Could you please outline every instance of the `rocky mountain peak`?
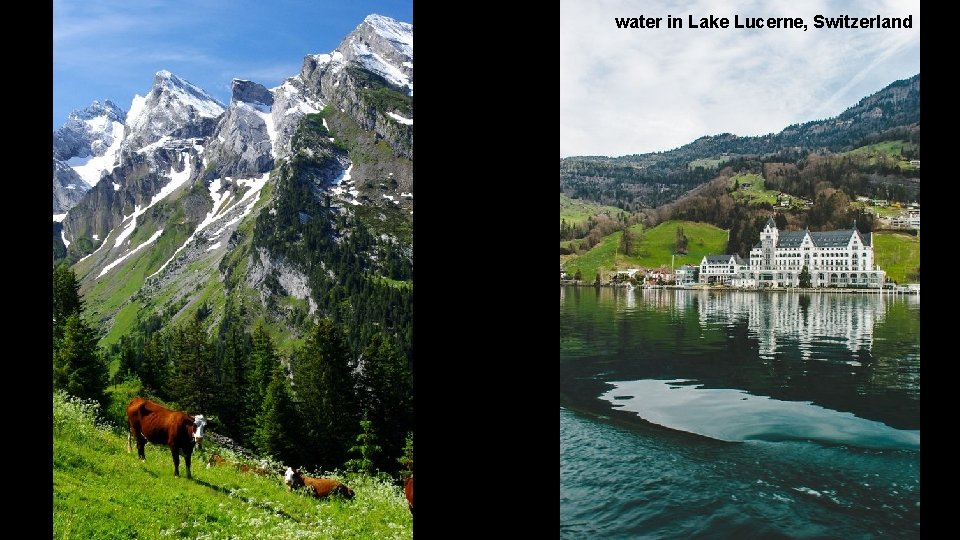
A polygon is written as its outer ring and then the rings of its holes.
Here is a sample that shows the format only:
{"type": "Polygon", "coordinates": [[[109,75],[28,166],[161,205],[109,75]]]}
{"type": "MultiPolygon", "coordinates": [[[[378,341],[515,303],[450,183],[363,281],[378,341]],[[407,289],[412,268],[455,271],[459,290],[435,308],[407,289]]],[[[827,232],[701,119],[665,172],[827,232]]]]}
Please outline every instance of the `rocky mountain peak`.
{"type": "Polygon", "coordinates": [[[147,98],[149,100],[152,95],[167,95],[171,99],[176,99],[186,106],[195,109],[198,115],[206,117],[216,117],[223,113],[226,107],[215,98],[199,87],[173,74],[167,70],[160,70],[155,75],[151,91],[147,98]]]}
{"type": "Polygon", "coordinates": [[[68,122],[80,122],[106,116],[107,121],[116,121],[122,123],[125,115],[124,111],[118,106],[109,100],[104,100],[103,103],[95,100],[86,108],[71,112],[68,117],[68,122]]]}
{"type": "Polygon", "coordinates": [[[338,52],[346,62],[354,62],[383,78],[393,85],[405,89],[411,96],[413,87],[413,25],[384,16],[374,14],[366,17],[364,21],[345,37],[331,57],[332,61],[338,61],[338,52]]]}
{"type": "Polygon", "coordinates": [[[266,106],[272,106],[274,100],[273,96],[269,90],[261,84],[247,80],[237,79],[231,80],[231,102],[243,102],[253,104],[260,104],[266,106]]]}
{"type": "Polygon", "coordinates": [[[54,158],[61,160],[68,160],[72,158],[80,158],[103,155],[117,137],[122,136],[122,127],[124,115],[123,110],[108,100],[102,102],[94,101],[88,106],[70,113],[66,122],[54,132],[54,158]]]}
{"type": "Polygon", "coordinates": [[[156,72],[152,87],[146,97],[135,95],[126,118],[128,130],[124,143],[124,148],[136,150],[165,138],[184,139],[207,136],[212,132],[217,118],[225,111],[226,107],[215,98],[200,88],[166,70],[156,72]]]}
{"type": "Polygon", "coordinates": [[[412,58],[413,50],[413,28],[412,24],[403,22],[389,17],[377,14],[371,14],[366,17],[358,29],[367,28],[375,34],[390,42],[398,51],[407,56],[412,58]]]}

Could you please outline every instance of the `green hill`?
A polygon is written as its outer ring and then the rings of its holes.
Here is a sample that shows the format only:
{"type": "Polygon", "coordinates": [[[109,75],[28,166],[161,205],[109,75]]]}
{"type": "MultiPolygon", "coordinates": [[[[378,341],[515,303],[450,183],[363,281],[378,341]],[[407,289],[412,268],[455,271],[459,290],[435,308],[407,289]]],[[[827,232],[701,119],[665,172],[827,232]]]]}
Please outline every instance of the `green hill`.
{"type": "Polygon", "coordinates": [[[887,279],[895,281],[900,284],[919,281],[919,276],[910,276],[910,273],[918,270],[920,265],[920,239],[908,234],[892,232],[878,232],[873,234],[873,241],[875,253],[875,261],[887,274],[887,279]]]}
{"type": "Polygon", "coordinates": [[[638,237],[643,233],[644,239],[638,242],[634,256],[628,256],[618,253],[622,232],[616,232],[606,237],[598,244],[582,255],[568,258],[565,263],[565,270],[572,275],[579,269],[585,282],[593,283],[598,267],[604,272],[632,267],[655,268],[661,266],[670,266],[677,229],[681,225],[688,240],[688,254],[672,257],[675,268],[684,264],[699,265],[704,255],[725,253],[727,241],[727,232],[710,224],[686,221],[667,221],[647,231],[643,231],[642,225],[635,225],[629,229],[638,237]]]}
{"type": "MultiPolygon", "coordinates": [[[[53,401],[54,438],[53,497],[54,538],[144,539],[161,538],[228,538],[251,539],[323,538],[412,538],[412,519],[401,487],[366,476],[350,476],[345,481],[356,493],[354,500],[328,499],[318,500],[299,492],[289,492],[279,475],[263,477],[241,472],[230,465],[206,468],[206,460],[215,448],[207,448],[206,453],[194,452],[191,479],[187,479],[181,459],[181,478],[175,478],[168,448],[147,444],[145,462],[140,462],[135,452],[127,453],[125,432],[119,428],[95,421],[96,408],[57,393],[53,401]]],[[[229,462],[232,456],[221,450],[229,462]]]]}
{"type": "Polygon", "coordinates": [[[587,200],[575,199],[561,193],[560,196],[560,221],[566,221],[570,226],[579,223],[586,222],[588,218],[599,213],[605,212],[613,216],[622,211],[615,207],[602,205],[587,200]]]}

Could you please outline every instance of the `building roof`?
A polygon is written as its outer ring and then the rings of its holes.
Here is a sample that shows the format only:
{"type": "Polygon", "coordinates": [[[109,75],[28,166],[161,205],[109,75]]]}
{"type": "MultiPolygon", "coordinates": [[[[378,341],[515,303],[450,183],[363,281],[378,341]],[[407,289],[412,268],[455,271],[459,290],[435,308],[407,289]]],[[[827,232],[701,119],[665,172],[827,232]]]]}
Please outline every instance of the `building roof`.
{"type": "Polygon", "coordinates": [[[779,233],[776,248],[790,248],[799,247],[806,236],[808,231],[785,231],[779,233]]]}
{"type": "Polygon", "coordinates": [[[743,265],[744,263],[738,254],[732,255],[709,255],[705,257],[708,264],[728,264],[731,258],[734,258],[736,264],[743,265]]]}
{"type": "Polygon", "coordinates": [[[810,232],[811,238],[817,247],[840,247],[847,246],[851,239],[852,235],[857,233],[855,229],[849,230],[840,230],[828,231],[810,232]]]}

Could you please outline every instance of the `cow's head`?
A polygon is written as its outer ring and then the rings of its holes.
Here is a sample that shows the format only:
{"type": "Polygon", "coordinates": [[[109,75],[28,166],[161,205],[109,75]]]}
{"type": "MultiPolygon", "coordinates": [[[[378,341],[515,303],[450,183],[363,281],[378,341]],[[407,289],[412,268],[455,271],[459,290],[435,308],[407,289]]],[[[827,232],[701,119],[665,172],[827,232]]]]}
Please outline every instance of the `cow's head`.
{"type": "Polygon", "coordinates": [[[303,476],[301,472],[290,467],[287,468],[284,475],[284,479],[285,483],[291,491],[304,485],[304,481],[303,476]]]}
{"type": "Polygon", "coordinates": [[[194,427],[192,435],[195,443],[201,444],[204,437],[204,431],[207,425],[207,419],[202,415],[195,415],[193,418],[193,427],[194,427]]]}

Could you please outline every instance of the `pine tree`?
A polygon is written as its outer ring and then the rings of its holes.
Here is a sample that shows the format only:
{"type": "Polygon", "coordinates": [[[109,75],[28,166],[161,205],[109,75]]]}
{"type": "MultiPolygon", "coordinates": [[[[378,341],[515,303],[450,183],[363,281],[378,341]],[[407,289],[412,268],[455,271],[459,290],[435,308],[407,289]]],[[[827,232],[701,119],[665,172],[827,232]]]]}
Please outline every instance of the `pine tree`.
{"type": "Polygon", "coordinates": [[[341,466],[346,460],[348,451],[355,438],[359,419],[359,408],[353,371],[354,366],[341,329],[328,319],[322,319],[316,325],[294,361],[294,384],[312,454],[306,457],[306,464],[313,466],[322,466],[328,469],[341,466]]]}
{"type": "Polygon", "coordinates": [[[108,369],[98,350],[98,337],[95,331],[84,322],[78,313],[67,316],[63,329],[63,335],[57,348],[54,353],[53,386],[76,397],[99,400],[105,407],[106,401],[105,389],[108,383],[108,369]]]}
{"type": "Polygon", "coordinates": [[[287,463],[302,463],[303,458],[300,449],[304,442],[296,437],[299,431],[290,427],[301,424],[292,398],[285,370],[281,365],[277,364],[272,371],[271,378],[259,413],[256,417],[256,427],[252,439],[257,449],[287,463]]]}
{"type": "MultiPolygon", "coordinates": [[[[265,398],[274,370],[279,364],[273,344],[269,334],[262,324],[255,329],[252,338],[252,349],[249,355],[249,361],[251,365],[251,372],[247,389],[247,401],[254,410],[259,410],[265,398]]],[[[246,437],[253,437],[257,424],[254,420],[254,416],[250,414],[246,429],[246,437]]]]}
{"type": "Polygon", "coordinates": [[[382,446],[382,455],[375,461],[376,468],[391,473],[395,472],[396,458],[403,452],[404,438],[413,426],[413,392],[412,377],[407,360],[396,346],[381,334],[377,334],[361,355],[361,370],[360,381],[363,388],[362,407],[376,439],[382,446]]]}
{"type": "Polygon", "coordinates": [[[215,376],[213,362],[214,358],[213,349],[208,339],[203,323],[202,314],[198,311],[184,327],[178,328],[175,333],[173,354],[174,362],[174,375],[173,396],[180,406],[194,414],[213,411],[216,405],[214,390],[215,376]]]}
{"type": "Polygon", "coordinates": [[[408,432],[405,438],[405,442],[402,455],[397,461],[400,466],[400,477],[401,481],[405,481],[413,473],[414,459],[414,445],[413,434],[412,432],[408,432]]]}
{"type": "Polygon", "coordinates": [[[348,470],[355,472],[364,473],[371,476],[375,475],[378,468],[375,463],[379,458],[383,448],[377,444],[377,437],[372,426],[372,422],[368,420],[366,414],[364,417],[360,422],[360,433],[356,438],[356,444],[349,449],[350,452],[360,457],[354,459],[348,460],[345,465],[348,470]]]}
{"type": "Polygon", "coordinates": [[[240,327],[236,324],[231,324],[222,351],[221,374],[218,392],[219,401],[218,408],[223,431],[240,442],[244,442],[244,424],[247,418],[257,413],[257,408],[252,407],[245,394],[248,388],[249,382],[248,356],[244,346],[244,335],[240,327]]]}
{"type": "Polygon", "coordinates": [[[675,253],[680,254],[686,254],[687,252],[688,240],[684,233],[682,226],[678,226],[676,230],[675,247],[675,253]]]}
{"type": "Polygon", "coordinates": [[[81,314],[83,307],[83,302],[79,293],[79,285],[74,272],[69,266],[64,263],[59,265],[54,269],[53,282],[53,315],[55,348],[56,342],[63,334],[63,328],[68,317],[73,314],[81,314]]]}
{"type": "Polygon", "coordinates": [[[164,345],[163,333],[156,331],[144,340],[139,375],[144,388],[150,393],[154,393],[159,397],[164,398],[169,395],[167,382],[170,378],[170,363],[164,345]]]}
{"type": "Polygon", "coordinates": [[[633,254],[634,248],[634,238],[633,234],[628,227],[624,227],[619,247],[619,251],[625,255],[629,256],[633,254]]]}
{"type": "Polygon", "coordinates": [[[131,336],[121,336],[120,340],[117,346],[119,350],[119,367],[114,377],[114,381],[121,381],[128,377],[139,373],[140,367],[140,360],[138,352],[140,349],[136,344],[136,340],[131,336]]]}

